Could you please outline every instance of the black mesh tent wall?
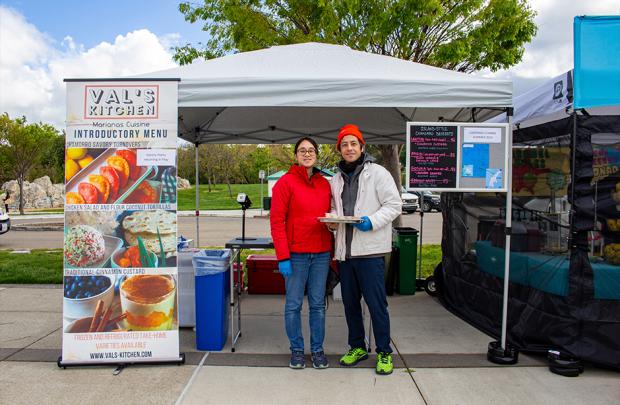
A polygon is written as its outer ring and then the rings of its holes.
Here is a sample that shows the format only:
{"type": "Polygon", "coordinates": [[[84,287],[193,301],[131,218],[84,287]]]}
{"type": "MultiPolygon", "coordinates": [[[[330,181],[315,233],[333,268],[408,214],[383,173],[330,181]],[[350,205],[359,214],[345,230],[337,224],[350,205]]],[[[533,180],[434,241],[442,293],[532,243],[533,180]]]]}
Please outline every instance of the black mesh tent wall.
{"type": "MultiPolygon", "coordinates": [[[[513,217],[507,332],[507,341],[523,351],[560,350],[572,356],[598,364],[620,369],[620,115],[592,116],[583,111],[566,118],[515,131],[513,138],[513,217]],[[574,166],[572,171],[572,135],[575,131],[574,166]]],[[[441,270],[436,274],[443,304],[454,313],[491,336],[498,338],[501,332],[501,322],[504,258],[502,241],[504,237],[505,194],[443,193],[443,257],[441,270]]]]}

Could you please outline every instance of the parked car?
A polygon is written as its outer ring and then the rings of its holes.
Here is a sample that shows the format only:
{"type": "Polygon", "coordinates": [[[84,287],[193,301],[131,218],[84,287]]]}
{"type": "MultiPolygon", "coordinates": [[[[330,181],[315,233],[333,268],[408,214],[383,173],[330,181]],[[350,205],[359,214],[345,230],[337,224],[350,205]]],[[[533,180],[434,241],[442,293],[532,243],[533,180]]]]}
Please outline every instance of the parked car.
{"type": "Polygon", "coordinates": [[[402,209],[403,213],[412,213],[416,212],[419,207],[418,196],[414,194],[407,192],[404,188],[401,188],[402,209]]]}
{"type": "Polygon", "coordinates": [[[441,211],[441,200],[439,194],[435,194],[430,191],[424,191],[420,192],[415,190],[414,194],[419,197],[419,204],[422,204],[421,209],[425,212],[431,212],[433,209],[439,212],[441,211]],[[422,200],[422,193],[425,196],[422,200]]]}
{"type": "Polygon", "coordinates": [[[10,229],[11,224],[10,223],[10,219],[8,210],[8,206],[5,205],[4,207],[0,207],[0,235],[5,233],[9,231],[10,229]]]}

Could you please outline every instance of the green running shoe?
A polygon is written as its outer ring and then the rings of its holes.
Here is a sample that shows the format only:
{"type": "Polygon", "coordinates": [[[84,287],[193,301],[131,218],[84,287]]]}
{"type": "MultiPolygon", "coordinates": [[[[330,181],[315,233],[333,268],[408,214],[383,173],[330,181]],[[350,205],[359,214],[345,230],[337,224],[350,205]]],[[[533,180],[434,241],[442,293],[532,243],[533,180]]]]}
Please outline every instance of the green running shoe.
{"type": "Polygon", "coordinates": [[[391,374],[393,371],[392,353],[386,353],[378,352],[377,355],[376,372],[377,374],[386,375],[391,374]]]}
{"type": "Polygon", "coordinates": [[[341,365],[349,367],[354,366],[359,362],[368,358],[368,354],[366,350],[362,348],[351,348],[345,355],[341,357],[340,362],[341,365]]]}

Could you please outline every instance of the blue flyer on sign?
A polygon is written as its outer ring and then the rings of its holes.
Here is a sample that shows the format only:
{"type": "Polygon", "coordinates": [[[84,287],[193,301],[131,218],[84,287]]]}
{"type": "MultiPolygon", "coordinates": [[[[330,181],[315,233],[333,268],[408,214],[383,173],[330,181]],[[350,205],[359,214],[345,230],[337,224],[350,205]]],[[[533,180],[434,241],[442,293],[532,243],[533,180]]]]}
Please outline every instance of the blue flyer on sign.
{"type": "Polygon", "coordinates": [[[503,185],[503,178],[502,169],[496,169],[486,168],[486,189],[501,189],[503,185]]]}
{"type": "Polygon", "coordinates": [[[484,178],[486,175],[486,171],[489,165],[489,144],[482,144],[464,143],[462,147],[462,177],[471,177],[484,178]]]}

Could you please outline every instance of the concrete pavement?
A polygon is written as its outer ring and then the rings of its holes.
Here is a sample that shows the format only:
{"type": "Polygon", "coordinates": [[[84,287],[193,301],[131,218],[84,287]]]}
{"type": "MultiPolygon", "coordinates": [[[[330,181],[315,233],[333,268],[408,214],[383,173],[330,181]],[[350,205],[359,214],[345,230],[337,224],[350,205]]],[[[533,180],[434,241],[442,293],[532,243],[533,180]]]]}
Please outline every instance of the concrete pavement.
{"type": "MultiPolygon", "coordinates": [[[[242,336],[238,341],[235,354],[230,352],[230,341],[222,352],[200,352],[195,349],[193,329],[181,329],[181,350],[187,354],[187,364],[182,366],[131,366],[113,376],[114,366],[59,370],[55,362],[60,353],[62,316],[62,288],[50,286],[1,286],[0,290],[0,404],[60,403],[239,404],[305,403],[312,404],[526,404],[614,404],[620,397],[620,373],[589,367],[579,378],[566,378],[549,373],[544,358],[521,355],[517,366],[502,367],[486,362],[486,345],[491,339],[443,309],[435,300],[423,293],[412,296],[389,297],[393,345],[400,355],[395,353],[396,370],[392,376],[378,376],[373,372],[374,356],[353,369],[341,368],[336,363],[346,344],[346,328],[341,302],[332,302],[327,312],[325,349],[333,366],[327,370],[291,370],[287,368],[288,345],[283,326],[283,296],[244,296],[242,303],[242,336]]],[[[308,337],[306,308],[304,314],[304,337],[308,337]]]]}

